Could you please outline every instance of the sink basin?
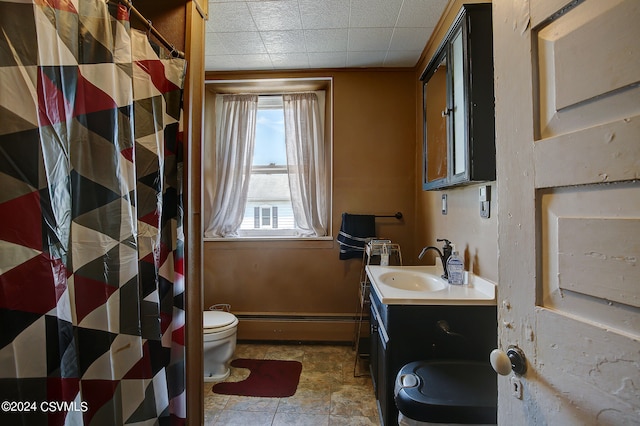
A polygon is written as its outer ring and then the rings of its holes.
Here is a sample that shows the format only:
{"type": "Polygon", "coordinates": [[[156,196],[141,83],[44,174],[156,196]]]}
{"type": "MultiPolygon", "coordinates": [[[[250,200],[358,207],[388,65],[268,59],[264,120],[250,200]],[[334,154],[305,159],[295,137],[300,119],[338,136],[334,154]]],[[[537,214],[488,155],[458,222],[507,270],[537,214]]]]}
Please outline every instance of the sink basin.
{"type": "Polygon", "coordinates": [[[438,291],[444,289],[445,287],[444,283],[437,278],[409,271],[394,271],[381,274],[379,277],[380,281],[386,285],[402,290],[423,292],[438,291]]]}
{"type": "Polygon", "coordinates": [[[436,306],[447,305],[496,305],[496,284],[469,272],[467,285],[451,285],[441,278],[441,267],[431,266],[398,266],[366,265],[365,269],[371,284],[371,289],[376,295],[381,303],[389,305],[432,305],[436,306]]]}

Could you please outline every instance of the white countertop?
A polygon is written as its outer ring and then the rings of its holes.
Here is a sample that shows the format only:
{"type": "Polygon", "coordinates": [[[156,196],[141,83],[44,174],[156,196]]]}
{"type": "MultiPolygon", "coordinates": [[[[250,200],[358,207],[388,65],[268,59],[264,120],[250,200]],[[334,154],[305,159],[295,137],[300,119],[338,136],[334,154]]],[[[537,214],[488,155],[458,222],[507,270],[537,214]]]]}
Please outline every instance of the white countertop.
{"type": "Polygon", "coordinates": [[[469,272],[468,284],[462,285],[450,285],[436,273],[436,266],[390,266],[366,265],[366,272],[371,282],[371,286],[383,304],[398,305],[496,305],[496,285],[490,281],[469,272]],[[420,274],[427,274],[443,283],[445,288],[433,291],[420,291],[400,289],[383,283],[380,278],[381,274],[403,271],[420,274]]]}

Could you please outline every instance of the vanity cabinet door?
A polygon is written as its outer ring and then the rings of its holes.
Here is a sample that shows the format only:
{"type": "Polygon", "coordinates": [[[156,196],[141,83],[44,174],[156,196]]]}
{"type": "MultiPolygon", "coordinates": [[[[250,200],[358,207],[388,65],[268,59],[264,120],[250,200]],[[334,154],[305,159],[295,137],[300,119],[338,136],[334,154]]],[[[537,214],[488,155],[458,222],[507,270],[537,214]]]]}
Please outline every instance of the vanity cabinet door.
{"type": "Polygon", "coordinates": [[[379,320],[373,304],[370,305],[370,367],[369,365],[375,395],[377,396],[378,388],[378,368],[379,358],[378,354],[379,346],[379,320]]]}
{"type": "Polygon", "coordinates": [[[376,394],[380,411],[385,420],[384,425],[392,425],[395,423],[387,419],[389,413],[393,412],[395,405],[393,390],[394,386],[395,376],[391,377],[389,373],[390,353],[388,349],[389,342],[386,338],[386,333],[379,333],[378,336],[377,363],[378,385],[378,389],[376,394]],[[391,388],[392,392],[388,392],[391,388]]]}
{"type": "Polygon", "coordinates": [[[493,62],[491,4],[470,4],[463,7],[433,58],[422,75],[423,87],[423,136],[423,190],[438,189],[477,182],[495,180],[495,130],[493,80],[493,62]]]}

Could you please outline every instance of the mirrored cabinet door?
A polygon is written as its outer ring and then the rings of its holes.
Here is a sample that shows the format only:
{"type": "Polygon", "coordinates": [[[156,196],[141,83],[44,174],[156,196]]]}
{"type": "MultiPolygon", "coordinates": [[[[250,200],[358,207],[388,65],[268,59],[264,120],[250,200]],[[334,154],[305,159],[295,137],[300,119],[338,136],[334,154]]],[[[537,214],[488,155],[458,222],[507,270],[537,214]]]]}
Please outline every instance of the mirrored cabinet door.
{"type": "Polygon", "coordinates": [[[446,181],[448,174],[448,135],[447,120],[448,110],[447,89],[446,91],[448,74],[447,69],[447,59],[446,55],[442,55],[441,59],[433,70],[433,74],[424,86],[424,101],[425,131],[430,142],[426,147],[426,157],[424,174],[426,182],[433,183],[446,181]]]}
{"type": "Polygon", "coordinates": [[[452,155],[452,175],[459,176],[465,173],[467,169],[466,165],[467,161],[465,116],[467,116],[465,101],[465,92],[462,37],[462,28],[460,28],[453,37],[451,44],[451,84],[452,102],[450,110],[452,133],[451,139],[452,155]]]}
{"type": "Polygon", "coordinates": [[[491,18],[491,4],[478,4],[464,5],[421,78],[423,82],[424,130],[424,151],[423,190],[438,189],[484,181],[495,180],[495,152],[492,31],[491,18]]]}

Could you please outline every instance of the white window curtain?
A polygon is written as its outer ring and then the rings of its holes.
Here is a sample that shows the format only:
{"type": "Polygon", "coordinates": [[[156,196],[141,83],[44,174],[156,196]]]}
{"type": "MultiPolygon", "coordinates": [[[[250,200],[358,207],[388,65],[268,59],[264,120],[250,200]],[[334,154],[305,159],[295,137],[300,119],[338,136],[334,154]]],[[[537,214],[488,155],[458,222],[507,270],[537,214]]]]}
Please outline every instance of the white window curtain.
{"type": "Polygon", "coordinates": [[[258,101],[258,95],[222,95],[221,118],[217,134],[215,161],[215,191],[212,204],[212,216],[205,232],[205,237],[231,237],[236,236],[244,215],[252,166],[258,101]]]}
{"type": "Polygon", "coordinates": [[[300,236],[326,236],[328,219],[327,202],[327,167],[325,159],[325,153],[323,133],[323,126],[320,114],[318,99],[316,93],[283,94],[284,109],[285,139],[289,179],[293,211],[296,224],[300,236]]]}

